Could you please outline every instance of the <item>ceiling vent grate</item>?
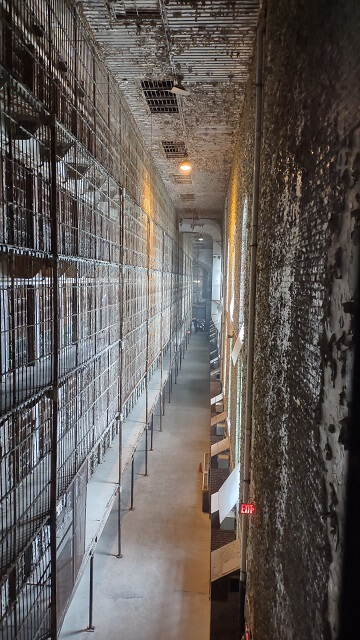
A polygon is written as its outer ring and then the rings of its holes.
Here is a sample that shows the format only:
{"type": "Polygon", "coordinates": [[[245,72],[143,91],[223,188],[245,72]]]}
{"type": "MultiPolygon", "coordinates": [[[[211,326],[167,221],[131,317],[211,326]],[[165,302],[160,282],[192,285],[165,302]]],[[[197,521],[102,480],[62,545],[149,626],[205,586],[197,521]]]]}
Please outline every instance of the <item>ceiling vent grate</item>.
{"type": "Polygon", "coordinates": [[[178,107],[176,95],[170,92],[173,85],[173,81],[161,81],[143,80],[141,84],[147,102],[150,109],[151,113],[178,113],[178,107]]]}
{"type": "Polygon", "coordinates": [[[116,12],[115,17],[118,21],[122,21],[126,22],[131,21],[135,21],[136,23],[140,23],[143,21],[147,21],[160,20],[161,15],[159,10],[144,7],[139,9],[124,9],[123,12],[116,12]]]}
{"type": "Polygon", "coordinates": [[[187,202],[190,202],[195,200],[195,195],[193,194],[180,194],[181,199],[187,202]]]}
{"type": "Polygon", "coordinates": [[[173,174],[173,179],[176,185],[177,184],[183,184],[190,185],[192,184],[192,180],[191,176],[187,175],[173,174]]]}
{"type": "Polygon", "coordinates": [[[166,157],[171,158],[184,158],[187,154],[185,144],[184,142],[166,141],[162,141],[163,148],[165,153],[166,157]]]}

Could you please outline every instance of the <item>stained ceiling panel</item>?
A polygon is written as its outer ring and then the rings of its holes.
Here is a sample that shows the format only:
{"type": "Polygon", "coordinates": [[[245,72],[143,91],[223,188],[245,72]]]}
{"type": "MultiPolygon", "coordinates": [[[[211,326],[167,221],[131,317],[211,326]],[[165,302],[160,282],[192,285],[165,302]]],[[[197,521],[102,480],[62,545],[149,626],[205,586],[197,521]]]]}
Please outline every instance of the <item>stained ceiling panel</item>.
{"type": "Polygon", "coordinates": [[[187,200],[180,196],[186,193],[189,183],[179,177],[179,158],[184,156],[165,152],[164,142],[174,143],[182,141],[193,167],[191,178],[192,191],[196,196],[196,215],[221,216],[227,188],[235,133],[253,51],[260,0],[118,0],[114,2],[103,0],[85,0],[83,8],[109,66],[116,77],[149,149],[180,215],[186,215],[187,200]],[[190,93],[186,96],[172,94],[169,90],[173,81],[181,82],[190,93]]]}

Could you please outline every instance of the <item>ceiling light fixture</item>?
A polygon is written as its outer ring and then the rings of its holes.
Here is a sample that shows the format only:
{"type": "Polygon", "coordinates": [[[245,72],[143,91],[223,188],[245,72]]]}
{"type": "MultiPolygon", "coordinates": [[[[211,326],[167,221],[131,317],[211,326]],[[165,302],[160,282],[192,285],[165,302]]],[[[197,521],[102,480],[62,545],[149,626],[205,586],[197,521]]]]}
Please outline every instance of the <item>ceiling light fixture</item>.
{"type": "Polygon", "coordinates": [[[191,93],[183,86],[182,82],[183,80],[183,76],[178,76],[176,80],[177,81],[173,83],[173,86],[170,91],[175,94],[180,95],[188,95],[191,93]]]}
{"type": "Polygon", "coordinates": [[[179,166],[179,168],[182,172],[186,173],[190,173],[192,170],[192,166],[190,162],[189,161],[187,156],[185,156],[183,160],[179,166]]]}
{"type": "Polygon", "coordinates": [[[181,83],[175,83],[171,89],[170,91],[175,94],[180,95],[188,96],[190,93],[181,83]]]}
{"type": "Polygon", "coordinates": [[[203,237],[199,237],[198,240],[202,242],[203,241],[203,237]]]}

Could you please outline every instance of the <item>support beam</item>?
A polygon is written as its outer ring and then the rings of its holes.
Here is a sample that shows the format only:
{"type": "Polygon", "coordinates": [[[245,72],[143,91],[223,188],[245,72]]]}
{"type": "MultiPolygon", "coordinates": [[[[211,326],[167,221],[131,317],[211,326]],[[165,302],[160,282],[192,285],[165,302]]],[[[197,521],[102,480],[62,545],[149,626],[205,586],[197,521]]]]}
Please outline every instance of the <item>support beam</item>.
{"type": "Polygon", "coordinates": [[[151,425],[150,430],[151,428],[150,439],[150,451],[153,451],[153,441],[154,423],[154,413],[152,413],[151,416],[151,425]]]}
{"type": "Polygon", "coordinates": [[[52,89],[52,105],[53,111],[50,128],[51,146],[50,152],[51,160],[50,177],[51,187],[50,198],[53,269],[53,295],[52,299],[53,309],[53,346],[52,361],[53,389],[52,393],[53,417],[51,431],[50,472],[50,547],[51,569],[51,640],[56,640],[58,628],[57,601],[57,541],[56,537],[57,525],[57,520],[56,516],[57,510],[58,468],[58,426],[59,404],[59,356],[60,330],[59,273],[58,219],[57,186],[57,156],[56,121],[57,93],[57,86],[53,82],[52,89]]]}
{"type": "Polygon", "coordinates": [[[122,551],[121,526],[121,513],[122,481],[122,439],[123,417],[121,413],[119,421],[119,444],[118,463],[119,467],[118,478],[118,509],[117,513],[118,523],[118,549],[117,558],[123,558],[122,551]]]}
{"type": "Polygon", "coordinates": [[[85,631],[94,632],[95,628],[93,625],[93,589],[94,567],[94,558],[93,553],[90,557],[90,561],[89,582],[89,620],[87,630],[85,631]]]}
{"type": "Polygon", "coordinates": [[[132,456],[131,469],[131,499],[130,510],[134,511],[134,475],[135,471],[134,466],[134,455],[132,456]]]}
{"type": "Polygon", "coordinates": [[[163,391],[162,388],[160,392],[159,403],[159,429],[161,433],[162,431],[162,427],[163,409],[163,391]]]}
{"type": "Polygon", "coordinates": [[[145,474],[143,475],[148,476],[148,425],[146,425],[145,432],[145,474]]]}

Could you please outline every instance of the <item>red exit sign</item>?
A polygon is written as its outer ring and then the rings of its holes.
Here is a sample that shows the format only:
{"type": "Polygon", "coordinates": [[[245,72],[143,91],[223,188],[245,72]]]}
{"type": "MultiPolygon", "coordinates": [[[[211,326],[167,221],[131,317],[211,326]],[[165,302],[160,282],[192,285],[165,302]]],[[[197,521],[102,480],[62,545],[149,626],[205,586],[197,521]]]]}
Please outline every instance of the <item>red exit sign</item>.
{"type": "Polygon", "coordinates": [[[240,508],[240,514],[254,514],[255,512],[255,505],[251,503],[241,503],[240,508]]]}

